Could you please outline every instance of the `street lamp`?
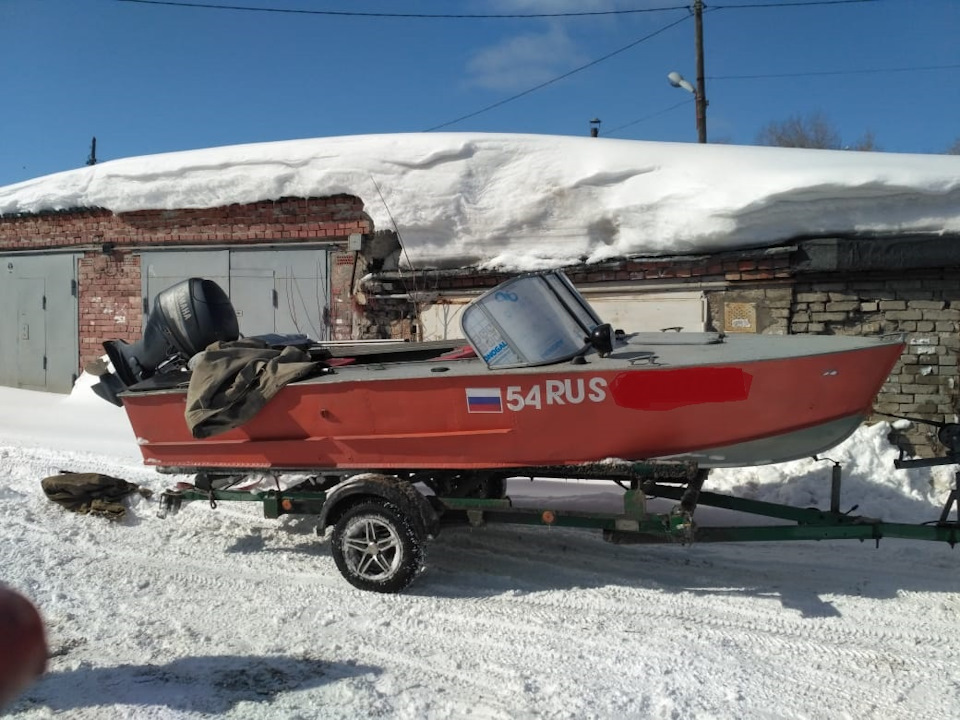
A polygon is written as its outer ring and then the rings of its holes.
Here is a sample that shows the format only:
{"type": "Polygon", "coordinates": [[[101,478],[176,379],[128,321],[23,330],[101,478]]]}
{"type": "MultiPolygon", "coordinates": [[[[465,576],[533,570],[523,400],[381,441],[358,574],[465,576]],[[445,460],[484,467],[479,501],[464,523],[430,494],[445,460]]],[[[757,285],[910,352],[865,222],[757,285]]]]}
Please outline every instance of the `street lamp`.
{"type": "Polygon", "coordinates": [[[679,73],[674,71],[669,73],[667,76],[668,80],[672,86],[682,88],[695,95],[697,94],[697,92],[693,85],[683,78],[679,73]]]}
{"type": "Polygon", "coordinates": [[[667,78],[672,86],[681,88],[693,94],[695,99],[696,109],[696,120],[698,135],[698,142],[703,143],[707,143],[706,134],[706,107],[707,103],[701,91],[684,78],[676,71],[668,73],[667,78]]]}

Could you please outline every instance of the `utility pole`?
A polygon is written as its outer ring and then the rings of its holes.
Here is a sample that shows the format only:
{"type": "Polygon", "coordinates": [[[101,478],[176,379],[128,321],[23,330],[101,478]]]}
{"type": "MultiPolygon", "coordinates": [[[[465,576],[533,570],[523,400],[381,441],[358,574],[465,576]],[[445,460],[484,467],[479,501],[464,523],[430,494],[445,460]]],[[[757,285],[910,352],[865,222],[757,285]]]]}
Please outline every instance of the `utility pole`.
{"type": "Polygon", "coordinates": [[[695,39],[696,55],[697,91],[695,95],[698,136],[698,143],[707,143],[706,116],[706,108],[708,104],[705,93],[704,64],[703,37],[703,26],[702,22],[703,6],[703,0],[694,0],[693,10],[695,19],[695,39]]]}

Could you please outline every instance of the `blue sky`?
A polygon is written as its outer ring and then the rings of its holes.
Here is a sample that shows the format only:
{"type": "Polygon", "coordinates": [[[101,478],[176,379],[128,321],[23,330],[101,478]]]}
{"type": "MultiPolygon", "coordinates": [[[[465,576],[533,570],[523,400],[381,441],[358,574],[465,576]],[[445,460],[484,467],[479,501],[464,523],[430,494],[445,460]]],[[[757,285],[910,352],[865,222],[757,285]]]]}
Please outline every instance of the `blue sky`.
{"type": "MultiPolygon", "coordinates": [[[[95,135],[99,160],[243,143],[336,135],[424,131],[474,113],[627,47],[620,53],[516,99],[447,126],[443,130],[587,135],[592,118],[600,118],[600,135],[631,139],[696,142],[693,96],[667,83],[670,70],[695,81],[694,23],[685,0],[199,0],[208,4],[300,10],[381,13],[476,14],[676,9],[584,17],[521,19],[411,19],[209,9],[113,0],[0,0],[0,64],[3,68],[3,110],[0,114],[0,186],[84,165],[95,135]]],[[[884,151],[941,153],[960,137],[960,0],[883,0],[769,7],[811,0],[714,0],[703,14],[709,139],[750,145],[766,123],[819,110],[849,144],[869,131],[884,151]]]]}

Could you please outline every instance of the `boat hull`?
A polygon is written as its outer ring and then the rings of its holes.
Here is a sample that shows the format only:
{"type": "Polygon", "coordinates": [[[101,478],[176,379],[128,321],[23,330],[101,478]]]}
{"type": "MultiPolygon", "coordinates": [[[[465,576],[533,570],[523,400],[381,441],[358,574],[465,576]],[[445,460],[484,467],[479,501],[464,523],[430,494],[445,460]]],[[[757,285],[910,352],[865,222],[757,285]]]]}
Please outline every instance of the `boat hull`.
{"type": "Polygon", "coordinates": [[[852,338],[834,352],[824,338],[807,345],[791,336],[753,345],[731,342],[688,348],[654,348],[654,353],[630,344],[606,359],[591,355],[586,363],[492,371],[476,360],[404,363],[375,367],[341,368],[332,374],[288,385],[247,424],[211,438],[196,440],[185,423],[186,387],[125,393],[122,398],[146,464],[169,469],[221,468],[304,469],[472,469],[571,465],[608,459],[641,460],[672,458],[694,460],[703,467],[744,466],[780,462],[819,453],[847,438],[871,412],[873,400],[903,350],[902,343],[852,338]]]}

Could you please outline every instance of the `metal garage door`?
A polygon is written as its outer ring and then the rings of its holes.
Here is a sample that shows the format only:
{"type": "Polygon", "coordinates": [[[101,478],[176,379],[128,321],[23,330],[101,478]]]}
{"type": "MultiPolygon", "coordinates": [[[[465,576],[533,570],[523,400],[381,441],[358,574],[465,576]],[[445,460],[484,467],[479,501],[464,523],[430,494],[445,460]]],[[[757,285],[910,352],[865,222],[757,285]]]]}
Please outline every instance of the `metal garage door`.
{"type": "Polygon", "coordinates": [[[78,255],[71,253],[40,255],[0,255],[0,272],[4,273],[0,286],[0,307],[11,309],[0,314],[0,384],[13,387],[69,393],[79,372],[78,311],[76,292],[76,266],[78,255]]]}
{"type": "Polygon", "coordinates": [[[149,312],[158,293],[175,284],[191,277],[200,277],[217,282],[226,292],[230,293],[229,272],[229,251],[189,251],[145,252],[141,256],[142,294],[144,301],[144,315],[149,312]]]}
{"type": "Polygon", "coordinates": [[[326,319],[329,314],[329,293],[328,256],[326,250],[278,250],[274,251],[236,250],[230,253],[231,298],[240,318],[241,331],[247,335],[270,332],[285,333],[302,333],[316,340],[328,340],[326,319]]]}
{"type": "Polygon", "coordinates": [[[326,320],[329,310],[329,291],[328,254],[326,249],[253,249],[245,249],[147,252],[142,254],[143,296],[148,301],[144,309],[149,310],[157,294],[168,287],[190,277],[201,277],[216,281],[229,295],[237,313],[241,333],[247,336],[268,333],[302,333],[316,340],[328,339],[326,320]]]}

